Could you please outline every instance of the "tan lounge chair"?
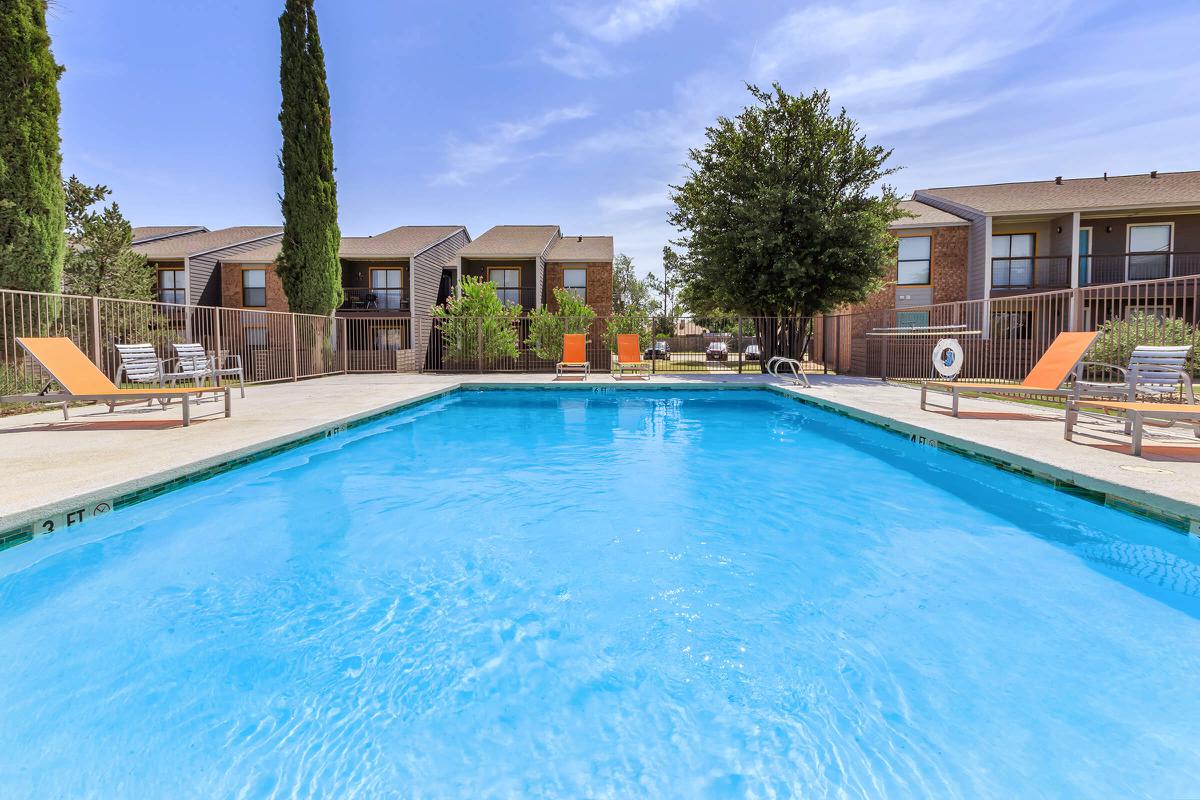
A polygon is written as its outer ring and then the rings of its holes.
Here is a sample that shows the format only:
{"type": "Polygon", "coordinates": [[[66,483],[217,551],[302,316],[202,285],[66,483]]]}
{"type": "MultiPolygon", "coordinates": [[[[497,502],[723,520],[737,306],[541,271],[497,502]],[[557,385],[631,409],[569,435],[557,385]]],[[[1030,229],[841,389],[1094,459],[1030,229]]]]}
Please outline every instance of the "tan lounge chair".
{"type": "Polygon", "coordinates": [[[650,363],[642,358],[640,346],[640,338],[638,334],[618,334],[617,339],[617,357],[616,364],[618,371],[618,379],[624,377],[627,370],[649,381],[650,363]]]}
{"type": "Polygon", "coordinates": [[[53,378],[37,395],[19,395],[0,398],[2,402],[61,403],[64,419],[68,418],[68,403],[79,401],[105,402],[112,411],[117,402],[128,400],[156,400],[165,406],[172,398],[182,400],[182,418],[184,427],[190,424],[190,399],[204,394],[223,393],[225,401],[225,417],[231,417],[231,398],[229,387],[153,388],[118,389],[68,337],[30,337],[16,340],[53,378]],[[51,393],[49,388],[57,382],[63,391],[51,393]]]}
{"type": "Polygon", "coordinates": [[[590,364],[586,357],[586,336],[582,334],[565,334],[564,339],[562,360],[556,364],[556,376],[561,377],[569,371],[582,372],[585,380],[590,373],[590,364]]]}
{"type": "Polygon", "coordinates": [[[956,418],[959,414],[959,396],[964,395],[1011,395],[1030,394],[1056,396],[1066,396],[1062,386],[1075,370],[1096,337],[1097,332],[1065,332],[1059,334],[1020,384],[1002,383],[967,383],[943,381],[928,381],[922,384],[920,406],[921,410],[927,410],[927,392],[931,389],[950,393],[952,398],[951,411],[956,418]]]}
{"type": "Polygon", "coordinates": [[[1127,431],[1132,433],[1132,455],[1141,456],[1143,430],[1146,420],[1158,420],[1170,424],[1178,421],[1189,422],[1193,425],[1196,437],[1200,439],[1200,404],[1151,403],[1079,398],[1068,398],[1064,437],[1068,441],[1072,440],[1075,425],[1083,408],[1104,411],[1116,411],[1122,413],[1127,421],[1127,431]]]}

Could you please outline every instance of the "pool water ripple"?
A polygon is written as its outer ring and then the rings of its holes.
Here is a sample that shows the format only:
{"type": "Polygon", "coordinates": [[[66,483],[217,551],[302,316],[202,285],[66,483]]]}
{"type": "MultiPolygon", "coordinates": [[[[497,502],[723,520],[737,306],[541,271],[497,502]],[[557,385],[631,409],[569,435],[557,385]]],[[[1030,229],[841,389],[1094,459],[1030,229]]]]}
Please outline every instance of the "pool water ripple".
{"type": "Polygon", "coordinates": [[[1200,692],[1200,546],[1191,538],[763,391],[610,392],[462,392],[89,522],[78,541],[47,537],[0,554],[0,644],[7,659],[0,689],[0,797],[580,796],[723,797],[815,796],[874,797],[1187,796],[1200,788],[1200,692]]]}

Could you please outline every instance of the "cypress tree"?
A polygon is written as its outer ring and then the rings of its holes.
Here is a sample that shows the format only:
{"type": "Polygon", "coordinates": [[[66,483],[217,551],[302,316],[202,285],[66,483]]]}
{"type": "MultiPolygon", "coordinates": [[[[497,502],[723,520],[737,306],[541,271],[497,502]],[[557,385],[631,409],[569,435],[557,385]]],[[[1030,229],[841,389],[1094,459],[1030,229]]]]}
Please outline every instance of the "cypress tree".
{"type": "Polygon", "coordinates": [[[58,119],[61,106],[57,83],[62,70],[52,56],[46,21],[46,0],[3,0],[0,4],[0,288],[50,292],[60,292],[65,248],[65,214],[58,119]]]}
{"type": "Polygon", "coordinates": [[[281,35],[280,81],[282,90],[281,123],[283,143],[279,162],[283,177],[283,193],[280,199],[284,221],[284,232],[277,268],[292,312],[328,315],[342,303],[341,268],[338,256],[340,233],[338,226],[329,97],[324,59],[312,0],[287,0],[279,20],[281,35]]]}

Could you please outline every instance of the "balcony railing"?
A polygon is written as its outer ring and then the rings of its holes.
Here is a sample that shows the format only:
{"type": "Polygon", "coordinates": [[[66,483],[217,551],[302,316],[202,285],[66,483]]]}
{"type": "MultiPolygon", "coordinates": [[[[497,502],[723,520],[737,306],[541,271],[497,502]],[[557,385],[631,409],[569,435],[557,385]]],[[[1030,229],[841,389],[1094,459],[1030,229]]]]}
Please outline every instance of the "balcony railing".
{"type": "MultiPolygon", "coordinates": [[[[1200,275],[1200,253],[1168,251],[1166,252],[1080,255],[1080,286],[1101,285],[1195,275],[1200,275]]],[[[1067,255],[1027,257],[997,257],[992,259],[992,290],[1030,291],[1069,288],[1071,284],[1071,257],[1067,255]]]]}
{"type": "Polygon", "coordinates": [[[1120,283],[1134,281],[1200,275],[1200,253],[1190,252],[1167,251],[1168,252],[1110,254],[1080,256],[1086,268],[1086,284],[1091,285],[1120,283]]]}
{"type": "Polygon", "coordinates": [[[992,288],[1000,290],[1023,290],[1065,288],[1070,286],[1070,268],[1071,256],[1060,256],[1012,257],[998,257],[992,259],[992,288]]]}
{"type": "Polygon", "coordinates": [[[386,289],[355,287],[343,287],[345,299],[339,310],[352,312],[357,311],[385,311],[404,312],[409,310],[409,297],[407,288],[391,289],[386,289]]]}

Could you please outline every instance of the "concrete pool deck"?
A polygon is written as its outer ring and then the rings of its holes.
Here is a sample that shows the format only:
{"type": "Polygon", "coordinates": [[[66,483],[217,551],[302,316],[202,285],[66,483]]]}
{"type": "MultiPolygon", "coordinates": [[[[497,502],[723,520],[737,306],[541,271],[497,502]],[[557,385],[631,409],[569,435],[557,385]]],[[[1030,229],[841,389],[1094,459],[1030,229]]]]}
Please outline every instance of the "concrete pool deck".
{"type": "Polygon", "coordinates": [[[989,399],[963,399],[961,418],[919,410],[916,388],[861,378],[813,375],[811,389],[781,386],[768,376],[704,374],[655,376],[653,381],[615,381],[606,375],[556,384],[551,375],[469,375],[353,374],[247,388],[246,399],[234,397],[234,417],[223,419],[218,401],[196,405],[191,428],[181,428],[179,407],[125,406],[110,414],[103,405],[75,408],[66,422],[57,409],[0,418],[0,538],[0,546],[27,538],[21,532],[40,533],[70,525],[109,509],[114,500],[156,487],[155,492],[209,469],[314,436],[409,403],[469,385],[557,385],[573,388],[752,385],[769,384],[804,401],[888,427],[921,443],[964,451],[1041,479],[1108,496],[1109,504],[1176,518],[1174,524],[1200,533],[1200,442],[1187,426],[1147,430],[1143,458],[1130,456],[1130,441],[1118,420],[1081,420],[1074,443],[1063,440],[1062,410],[989,399]]]}

